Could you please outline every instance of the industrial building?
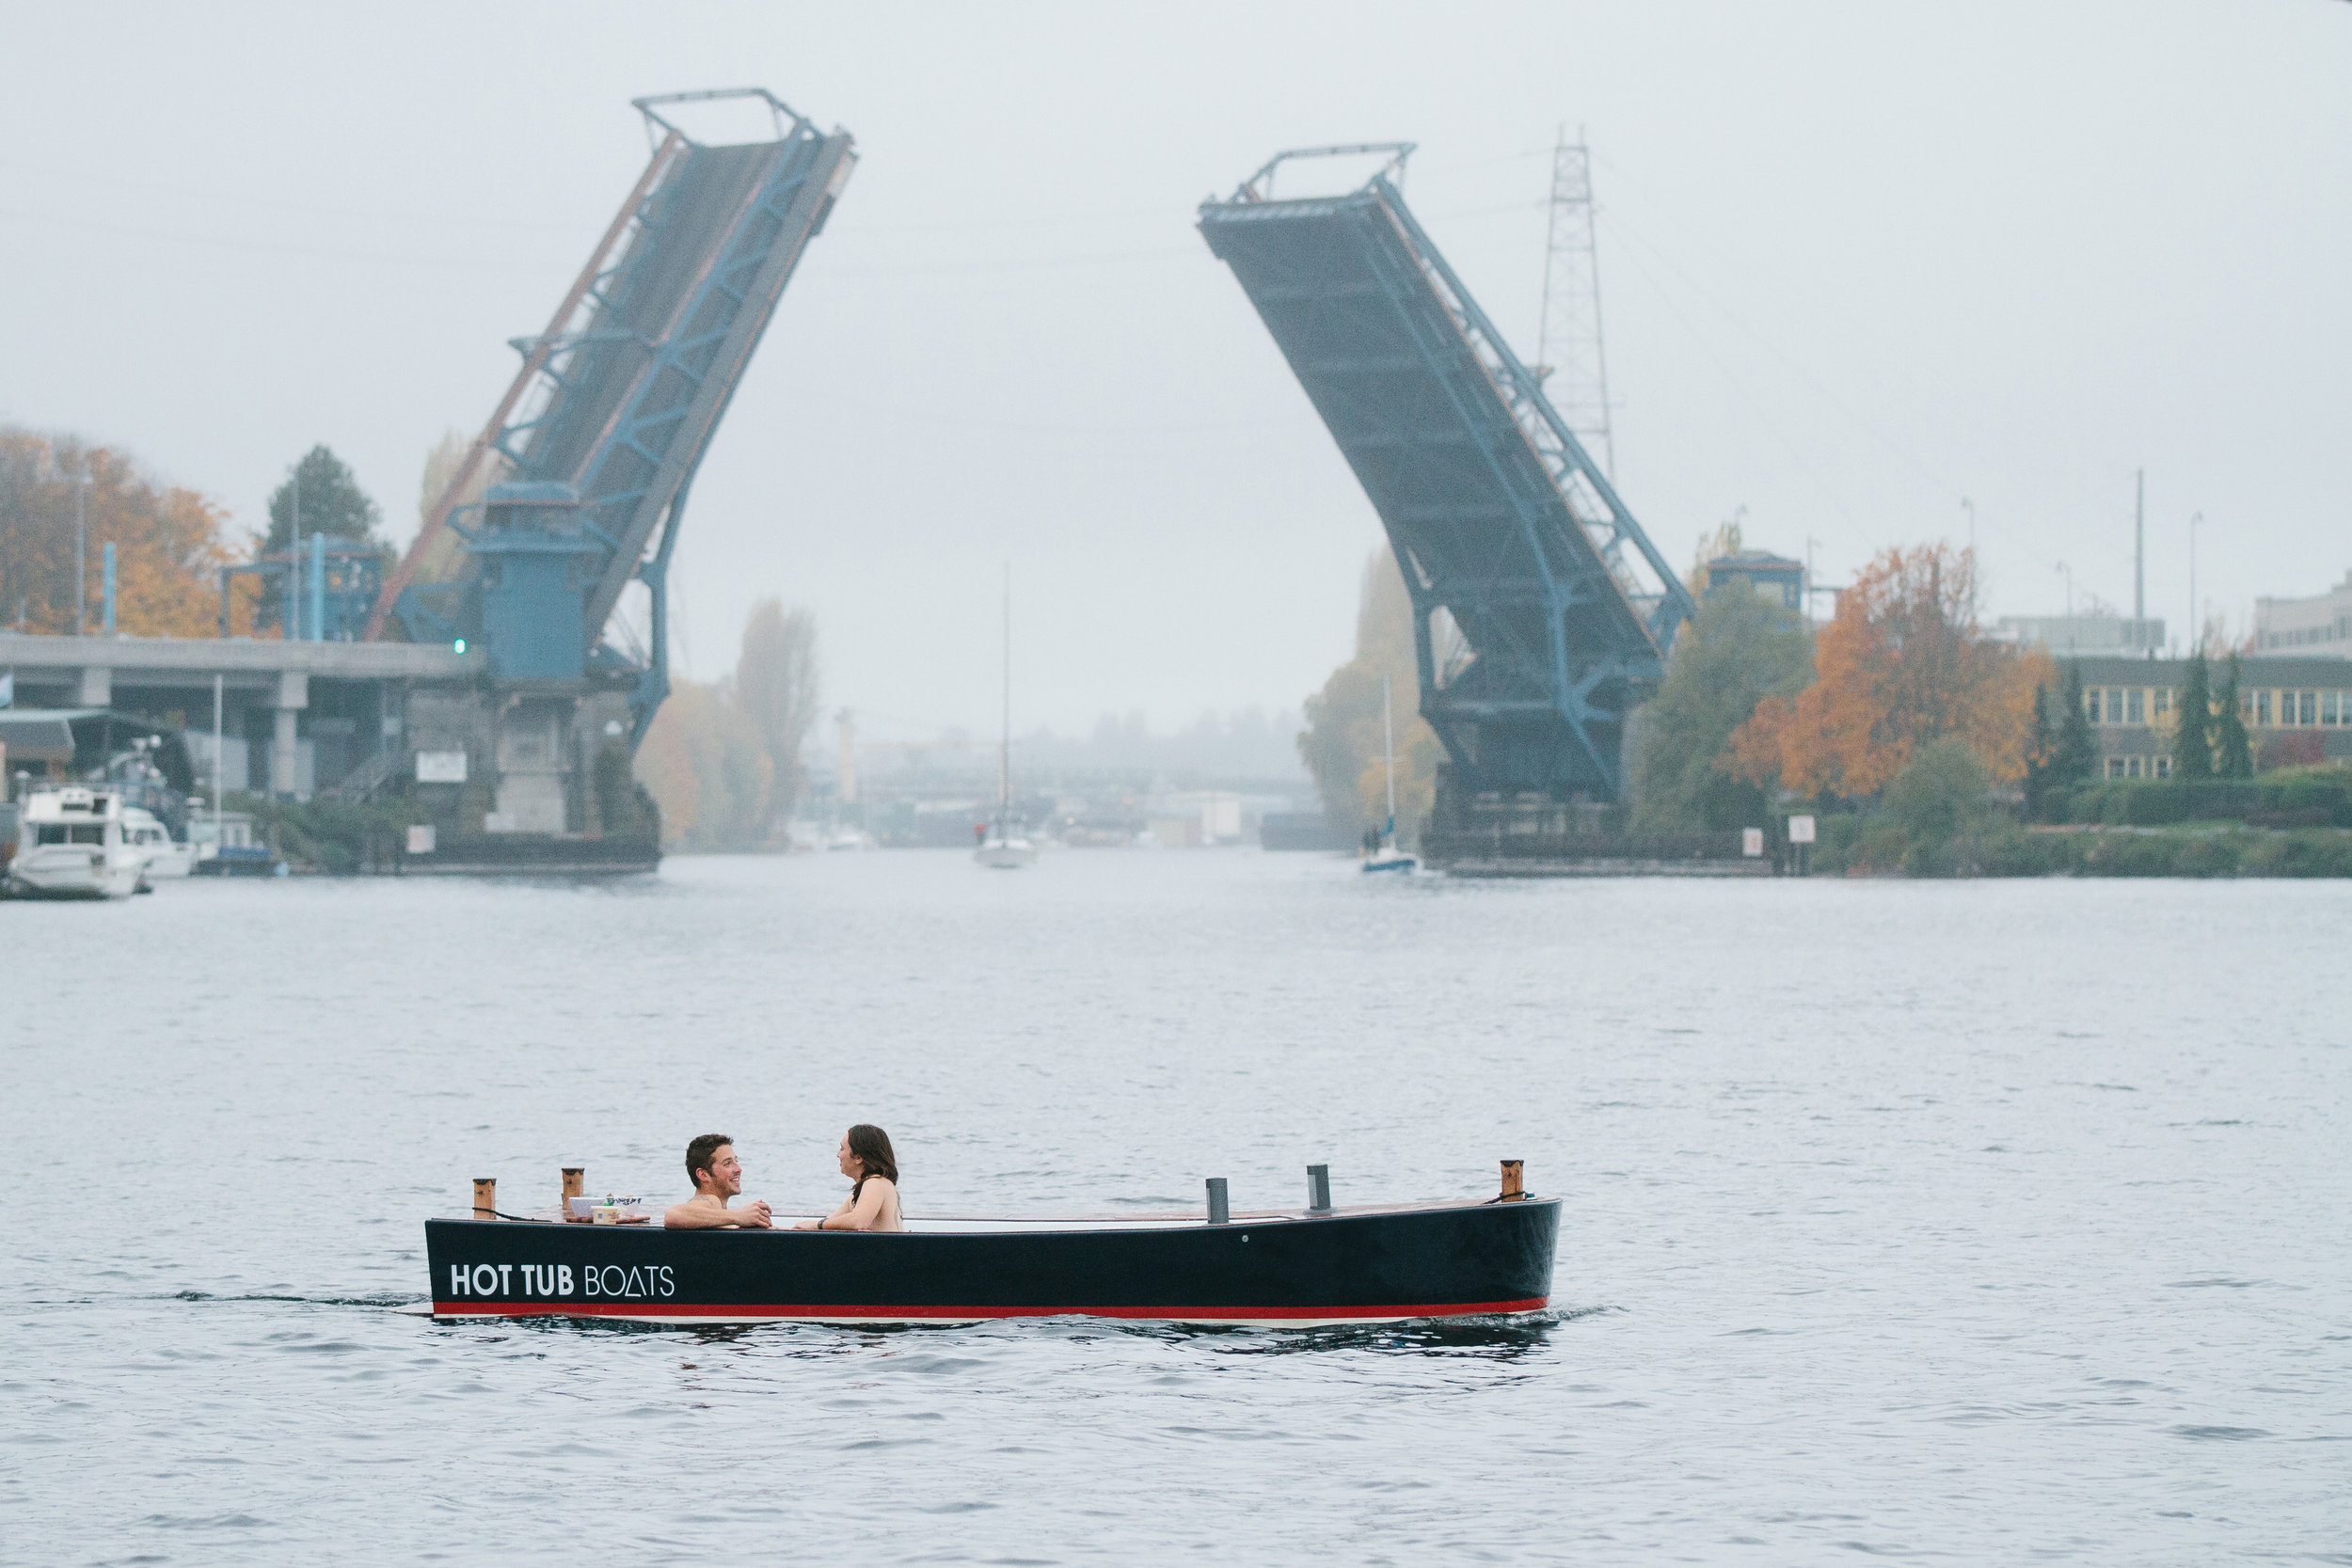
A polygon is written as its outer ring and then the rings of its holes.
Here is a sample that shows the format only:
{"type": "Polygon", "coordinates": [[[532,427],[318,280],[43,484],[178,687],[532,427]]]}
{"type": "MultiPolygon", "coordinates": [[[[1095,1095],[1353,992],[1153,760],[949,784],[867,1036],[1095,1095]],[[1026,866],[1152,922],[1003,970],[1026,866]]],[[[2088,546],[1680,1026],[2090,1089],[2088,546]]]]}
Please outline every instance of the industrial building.
{"type": "Polygon", "coordinates": [[[2153,658],[2164,653],[2167,625],[2162,618],[2124,617],[2109,613],[2053,616],[2001,616],[1991,634],[1994,640],[2023,646],[2042,647],[2060,657],[2099,656],[2153,658]]]}
{"type": "Polygon", "coordinates": [[[1708,596],[1728,590],[1743,591],[1799,614],[1804,612],[1807,585],[1805,565],[1802,562],[1762,550],[1744,550],[1708,560],[1705,567],[1706,592],[1708,596]]]}
{"type": "Polygon", "coordinates": [[[2255,601],[2254,645],[2261,654],[2352,658],[2352,571],[2347,571],[2344,580],[2324,594],[2306,598],[2260,597],[2255,601]]]}

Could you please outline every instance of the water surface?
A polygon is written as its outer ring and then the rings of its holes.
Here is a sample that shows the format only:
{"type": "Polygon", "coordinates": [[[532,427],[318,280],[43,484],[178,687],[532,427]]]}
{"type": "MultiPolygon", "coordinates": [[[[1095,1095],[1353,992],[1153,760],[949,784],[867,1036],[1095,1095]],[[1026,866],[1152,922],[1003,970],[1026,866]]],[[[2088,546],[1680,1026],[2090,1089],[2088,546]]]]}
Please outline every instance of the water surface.
{"type": "Polygon", "coordinates": [[[984,874],[955,854],[671,861],[660,878],[605,889],[428,880],[185,884],[114,907],[0,906],[0,1169],[21,1215],[0,1274],[0,1560],[31,1562],[700,1561],[743,1556],[882,1562],[1823,1562],[1851,1554],[2106,1563],[2352,1560],[2351,887],[2296,883],[1392,882],[1313,856],[1072,851],[1023,874],[984,874]],[[438,1326],[407,1311],[425,1295],[421,1219],[464,1207],[470,1177],[497,1176],[503,1207],[551,1201],[561,1164],[585,1164],[591,1189],[683,1196],[682,1144],[708,1129],[736,1135],[755,1195],[805,1207],[838,1197],[834,1142],[861,1118],[894,1134],[910,1212],[1052,1212],[1198,1203],[1204,1176],[1229,1177],[1236,1207],[1299,1201],[1305,1164],[1327,1161],[1341,1202],[1489,1192],[1503,1156],[1566,1200],[1552,1316],[1542,1323],[1330,1331],[1180,1330],[1073,1321],[885,1331],[776,1326],[714,1333],[576,1323],[438,1326]]]}

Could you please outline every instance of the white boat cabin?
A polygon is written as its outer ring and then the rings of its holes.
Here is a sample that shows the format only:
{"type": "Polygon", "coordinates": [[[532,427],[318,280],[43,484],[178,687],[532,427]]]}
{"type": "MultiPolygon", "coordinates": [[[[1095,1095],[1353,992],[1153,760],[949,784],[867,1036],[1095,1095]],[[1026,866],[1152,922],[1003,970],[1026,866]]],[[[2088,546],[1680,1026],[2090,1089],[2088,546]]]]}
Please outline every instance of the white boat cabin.
{"type": "Polygon", "coordinates": [[[70,786],[35,790],[20,803],[17,850],[8,873],[19,890],[39,896],[99,898],[127,896],[136,891],[148,857],[127,840],[123,807],[119,794],[102,789],[70,786]]]}

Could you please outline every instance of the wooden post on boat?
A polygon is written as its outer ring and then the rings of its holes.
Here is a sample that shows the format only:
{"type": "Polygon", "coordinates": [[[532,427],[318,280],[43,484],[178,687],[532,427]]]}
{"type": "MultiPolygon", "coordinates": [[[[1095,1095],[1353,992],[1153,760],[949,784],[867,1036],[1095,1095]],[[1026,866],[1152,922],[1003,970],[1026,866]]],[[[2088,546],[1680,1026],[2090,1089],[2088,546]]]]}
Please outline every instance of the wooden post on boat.
{"type": "Polygon", "coordinates": [[[1209,1225],[1219,1226],[1231,1223],[1227,1178],[1206,1179],[1208,1219],[1209,1225]]]}
{"type": "Polygon", "coordinates": [[[1520,1201],[1526,1196],[1523,1187],[1523,1160],[1502,1160],[1501,1164],[1501,1185],[1500,1201],[1520,1201]]]}
{"type": "Polygon", "coordinates": [[[487,1220],[496,1218],[496,1179],[473,1179],[473,1219],[487,1220]]]}
{"type": "Polygon", "coordinates": [[[584,1167],[562,1167],[562,1196],[560,1204],[561,1218],[566,1222],[572,1219],[571,1199],[584,1196],[584,1167]]]}
{"type": "Polygon", "coordinates": [[[1327,1164],[1314,1164],[1307,1167],[1309,1193],[1308,1210],[1311,1212],[1327,1212],[1332,1209],[1327,1164]]]}

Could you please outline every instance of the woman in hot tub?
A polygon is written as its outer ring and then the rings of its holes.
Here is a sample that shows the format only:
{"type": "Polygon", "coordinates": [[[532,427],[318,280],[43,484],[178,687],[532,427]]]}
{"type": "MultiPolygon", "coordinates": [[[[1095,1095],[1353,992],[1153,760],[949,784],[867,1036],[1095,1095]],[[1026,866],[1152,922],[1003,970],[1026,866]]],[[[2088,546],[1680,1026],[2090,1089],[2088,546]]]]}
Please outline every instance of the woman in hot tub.
{"type": "Polygon", "coordinates": [[[892,1232],[904,1231],[898,1185],[898,1171],[890,1141],[883,1130],[868,1123],[850,1127],[836,1151],[840,1171],[854,1182],[850,1196],[824,1219],[802,1222],[796,1228],[892,1232]]]}

